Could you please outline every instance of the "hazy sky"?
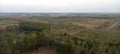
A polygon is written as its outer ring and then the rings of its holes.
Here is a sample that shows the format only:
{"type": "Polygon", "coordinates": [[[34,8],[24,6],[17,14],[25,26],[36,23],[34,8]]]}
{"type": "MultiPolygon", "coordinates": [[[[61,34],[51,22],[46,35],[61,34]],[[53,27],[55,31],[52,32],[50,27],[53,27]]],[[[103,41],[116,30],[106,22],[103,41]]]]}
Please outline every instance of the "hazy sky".
{"type": "Polygon", "coordinates": [[[5,12],[29,12],[44,13],[97,13],[95,12],[104,13],[120,13],[120,0],[0,0],[0,13],[5,12]]]}

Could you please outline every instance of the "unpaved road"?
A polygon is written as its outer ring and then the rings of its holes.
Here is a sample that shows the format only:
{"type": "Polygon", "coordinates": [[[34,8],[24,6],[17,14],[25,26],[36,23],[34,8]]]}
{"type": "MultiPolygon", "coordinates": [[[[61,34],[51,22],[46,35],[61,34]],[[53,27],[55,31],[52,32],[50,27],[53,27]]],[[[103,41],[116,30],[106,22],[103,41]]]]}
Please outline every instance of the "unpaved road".
{"type": "Polygon", "coordinates": [[[69,32],[68,33],[69,35],[73,35],[78,33],[86,29],[77,29],[69,32]]]}
{"type": "MultiPolygon", "coordinates": [[[[76,30],[71,31],[67,34],[72,35],[76,34],[82,31],[84,30],[82,29],[78,29],[76,30]]],[[[115,26],[120,23],[120,21],[118,21],[116,22],[106,29],[106,30],[110,30],[115,26]]]]}
{"type": "Polygon", "coordinates": [[[80,32],[79,28],[78,30],[76,30],[69,32],[69,35],[73,35],[79,32],[80,32]]]}
{"type": "Polygon", "coordinates": [[[117,22],[113,24],[109,27],[108,26],[107,30],[110,30],[115,26],[120,23],[120,21],[117,22]]]}

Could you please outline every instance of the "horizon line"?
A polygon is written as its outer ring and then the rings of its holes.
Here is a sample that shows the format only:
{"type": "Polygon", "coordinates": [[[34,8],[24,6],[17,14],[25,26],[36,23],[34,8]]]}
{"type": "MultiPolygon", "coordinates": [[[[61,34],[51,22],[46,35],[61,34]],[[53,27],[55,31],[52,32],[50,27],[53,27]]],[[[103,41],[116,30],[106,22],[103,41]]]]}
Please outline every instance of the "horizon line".
{"type": "Polygon", "coordinates": [[[120,14],[120,12],[109,12],[111,13],[107,12],[80,12],[82,13],[78,12],[0,12],[0,14],[7,14],[12,13],[10,14],[14,13],[12,14],[16,13],[20,14],[19,13],[23,14],[21,13],[26,13],[33,14],[31,13],[36,14],[40,14],[44,13],[48,14],[46,13],[50,14],[54,13],[53,14],[55,13],[56,15],[57,13],[60,14],[58,13],[63,14],[61,13],[66,14],[70,14],[74,13],[83,14],[120,14]]]}

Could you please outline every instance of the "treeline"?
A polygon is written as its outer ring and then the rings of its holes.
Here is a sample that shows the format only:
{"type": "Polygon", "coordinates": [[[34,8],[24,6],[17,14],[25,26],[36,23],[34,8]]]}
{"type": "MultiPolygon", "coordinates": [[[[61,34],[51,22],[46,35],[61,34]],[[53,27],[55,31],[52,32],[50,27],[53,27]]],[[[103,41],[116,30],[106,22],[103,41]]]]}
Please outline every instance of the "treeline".
{"type": "Polygon", "coordinates": [[[116,32],[113,31],[112,33],[112,31],[108,32],[109,31],[104,31],[90,30],[85,30],[87,31],[83,31],[78,34],[77,34],[72,37],[72,40],[75,42],[72,44],[76,45],[77,48],[75,49],[80,50],[77,52],[80,52],[82,54],[82,53],[87,54],[119,54],[120,52],[119,53],[120,49],[120,43],[119,36],[120,38],[119,34],[120,35],[118,31],[116,32]]]}
{"type": "Polygon", "coordinates": [[[73,50],[70,44],[65,43],[61,43],[61,41],[65,42],[61,39],[65,37],[62,37],[67,35],[66,33],[62,34],[60,34],[56,36],[52,33],[48,33],[43,30],[46,30],[46,28],[48,32],[50,30],[54,28],[48,28],[51,27],[55,27],[51,25],[51,26],[48,25],[43,23],[35,22],[20,22],[19,25],[19,27],[15,26],[17,27],[12,26],[14,27],[10,26],[12,27],[7,27],[6,29],[1,31],[0,34],[1,34],[0,37],[0,54],[18,54],[23,52],[30,51],[34,50],[40,47],[47,46],[56,48],[58,53],[63,54],[69,53],[70,54],[74,51],[73,50]],[[57,37],[60,38],[58,41],[57,37]],[[8,28],[10,29],[7,29],[8,28]]]}
{"type": "Polygon", "coordinates": [[[15,54],[25,51],[33,50],[41,46],[43,46],[47,44],[48,44],[49,41],[47,37],[44,36],[44,32],[43,31],[45,27],[43,26],[45,25],[38,23],[40,24],[33,22],[22,22],[20,23],[19,24],[19,28],[15,28],[17,27],[13,28],[12,27],[9,29],[5,29],[8,31],[4,31],[0,32],[0,54],[15,54]]]}

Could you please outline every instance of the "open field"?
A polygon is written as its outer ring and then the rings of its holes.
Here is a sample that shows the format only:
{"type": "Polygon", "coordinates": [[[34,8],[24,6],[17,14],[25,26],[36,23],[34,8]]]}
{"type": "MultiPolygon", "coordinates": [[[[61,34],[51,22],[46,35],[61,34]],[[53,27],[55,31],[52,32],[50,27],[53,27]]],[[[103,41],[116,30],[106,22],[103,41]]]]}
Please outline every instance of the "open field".
{"type": "Polygon", "coordinates": [[[25,14],[26,13],[18,13],[14,14],[10,13],[12,14],[0,14],[0,54],[120,54],[120,14],[78,14],[73,13],[69,14],[65,13],[45,13],[41,14],[37,13],[25,14]]]}

